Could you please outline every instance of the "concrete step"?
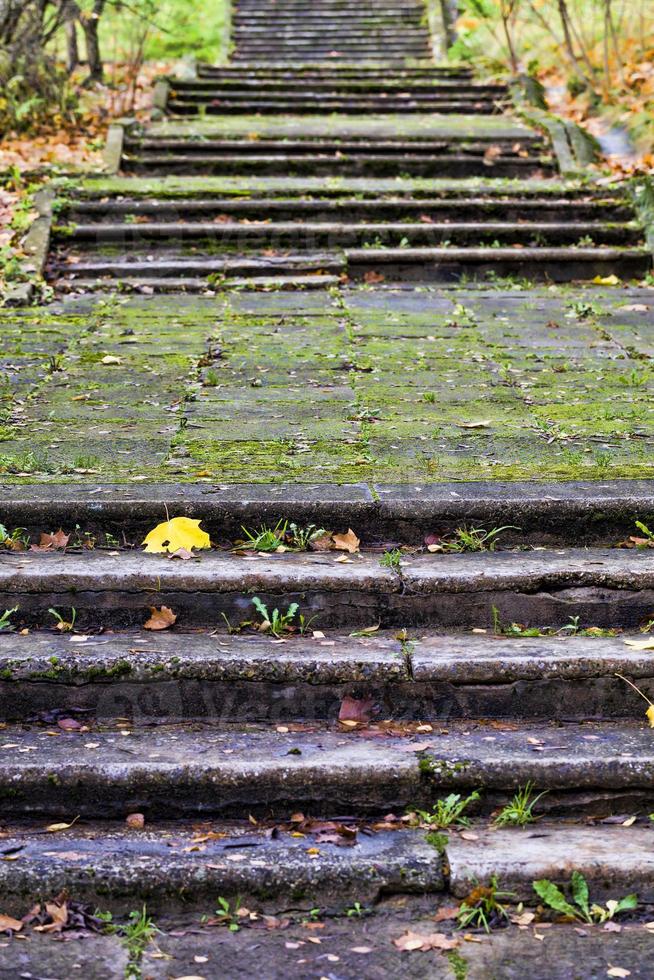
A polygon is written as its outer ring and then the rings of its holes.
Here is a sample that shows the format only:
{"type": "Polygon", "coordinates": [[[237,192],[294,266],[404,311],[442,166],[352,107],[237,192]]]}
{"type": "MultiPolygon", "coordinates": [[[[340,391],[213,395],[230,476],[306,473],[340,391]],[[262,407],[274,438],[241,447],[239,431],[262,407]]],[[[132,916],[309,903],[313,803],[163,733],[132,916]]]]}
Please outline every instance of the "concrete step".
{"type": "Polygon", "coordinates": [[[112,727],[93,726],[89,732],[60,732],[56,725],[6,726],[1,737],[0,782],[4,818],[120,819],[134,812],[143,813],[148,821],[192,817],[246,818],[247,814],[285,819],[298,812],[328,816],[401,814],[408,808],[426,809],[450,792],[468,793],[477,788],[481,795],[475,811],[487,814],[506,803],[527,781],[548,794],[539,803],[539,812],[569,816],[649,813],[654,803],[654,756],[651,735],[645,721],[593,724],[506,723],[502,726],[469,720],[464,723],[450,722],[441,732],[413,735],[380,733],[366,728],[354,731],[315,726],[303,731],[282,730],[289,726],[162,726],[140,729],[118,718],[112,727]]]}
{"type": "MultiPolygon", "coordinates": [[[[345,188],[340,196],[285,196],[273,189],[260,188],[257,196],[152,197],[142,198],[123,193],[101,199],[81,198],[78,194],[59,208],[57,217],[61,228],[56,234],[73,235],[86,223],[136,225],[135,233],[148,222],[174,222],[182,219],[191,229],[195,223],[229,219],[258,221],[265,212],[266,220],[285,221],[297,220],[354,222],[367,221],[409,222],[418,220],[439,223],[491,220],[517,223],[542,222],[631,222],[635,216],[631,204],[620,195],[611,196],[580,191],[578,197],[538,196],[536,186],[531,196],[470,194],[419,197],[411,195],[348,196],[345,188]]],[[[129,182],[125,182],[124,191],[129,192],[129,182]]]]}
{"type": "Polygon", "coordinates": [[[202,144],[195,146],[188,144],[179,152],[152,147],[146,150],[127,145],[121,166],[125,173],[159,175],[174,173],[182,175],[204,174],[208,175],[275,176],[291,175],[302,176],[355,176],[390,177],[398,174],[428,178],[492,176],[504,179],[546,175],[552,173],[552,161],[538,156],[505,155],[490,160],[483,154],[448,152],[389,152],[368,150],[364,153],[338,149],[313,152],[303,147],[302,152],[276,151],[262,145],[244,145],[236,152],[203,152],[202,144]]]}
{"type": "Polygon", "coordinates": [[[249,223],[241,221],[201,222],[87,223],[63,227],[58,239],[72,243],[92,243],[101,249],[104,243],[118,242],[124,247],[146,243],[196,242],[200,244],[210,242],[220,247],[247,247],[253,244],[281,248],[305,249],[326,248],[364,248],[373,246],[376,252],[385,246],[392,248],[429,245],[476,246],[503,244],[535,247],[570,245],[575,246],[583,239],[590,239],[597,245],[641,245],[644,237],[642,228],[636,222],[570,221],[528,221],[518,224],[511,221],[425,222],[360,222],[276,221],[269,220],[249,223]]]}
{"type": "Polygon", "coordinates": [[[315,616],[314,628],[360,628],[377,624],[385,628],[433,627],[450,629],[485,628],[516,622],[532,627],[565,627],[574,616],[586,627],[637,629],[649,622],[654,604],[654,557],[647,551],[572,548],[559,551],[544,550],[485,553],[419,555],[407,559],[397,570],[380,564],[379,554],[364,553],[346,564],[336,561],[333,554],[293,553],[248,559],[220,551],[207,551],[195,562],[173,562],[162,556],[128,552],[115,555],[94,551],[80,555],[55,553],[9,554],[0,567],[0,608],[20,607],[14,622],[27,627],[52,627],[50,608],[76,609],[78,629],[141,627],[150,605],[167,605],[177,614],[179,627],[225,628],[225,617],[234,625],[254,617],[253,596],[258,596],[271,610],[297,603],[306,623],[315,616]]]}
{"type": "MultiPolygon", "coordinates": [[[[64,887],[80,901],[120,914],[146,903],[152,915],[213,910],[217,894],[264,914],[287,909],[292,917],[318,907],[322,918],[342,915],[358,901],[362,908],[383,912],[384,898],[425,894],[434,902],[457,905],[478,882],[486,884],[494,873],[509,894],[508,906],[521,900],[532,907],[538,903],[532,882],[545,877],[566,888],[573,866],[587,878],[593,901],[602,902],[636,891],[643,906],[654,903],[654,870],[650,833],[646,827],[586,826],[546,821],[525,830],[489,830],[475,823],[475,842],[451,833],[442,857],[425,839],[425,832],[406,829],[371,830],[363,820],[349,823],[356,836],[354,846],[318,845],[308,860],[315,838],[311,832],[294,836],[290,830],[279,830],[273,838],[262,828],[242,822],[213,822],[204,834],[187,823],[163,824],[135,833],[118,824],[85,823],[67,831],[45,836],[31,825],[18,825],[3,840],[3,850],[19,849],[20,858],[13,862],[0,862],[0,875],[5,913],[22,916],[26,894],[54,895],[64,887]]],[[[399,936],[408,924],[395,921],[395,933],[399,936]]],[[[201,941],[196,927],[193,942],[201,941]]],[[[524,948],[525,933],[518,936],[524,948]]]]}
{"type": "Polygon", "coordinates": [[[426,97],[419,100],[384,98],[322,98],[318,100],[314,97],[289,99],[282,95],[267,97],[262,95],[255,98],[248,95],[234,98],[229,94],[222,98],[213,98],[208,102],[175,98],[168,100],[167,112],[174,116],[194,116],[200,110],[206,115],[224,115],[239,114],[245,110],[255,113],[287,113],[315,115],[317,111],[325,113],[349,113],[355,115],[367,112],[419,112],[432,111],[442,113],[483,115],[497,113],[499,109],[494,100],[484,99],[471,100],[457,99],[431,99],[426,97]]]}
{"type": "Polygon", "coordinates": [[[287,80],[293,83],[299,79],[315,82],[383,83],[387,80],[393,82],[417,83],[436,82],[440,80],[469,84],[473,79],[472,72],[467,68],[434,65],[419,67],[389,68],[385,66],[377,66],[329,64],[312,65],[299,62],[287,67],[258,61],[248,65],[230,63],[224,66],[216,66],[199,63],[197,67],[198,80],[231,81],[246,81],[287,80]]]}
{"type": "Polygon", "coordinates": [[[64,635],[52,628],[23,635],[5,634],[0,639],[0,700],[4,720],[22,723],[40,717],[79,716],[103,725],[119,716],[137,725],[218,721],[223,724],[337,722],[343,698],[371,699],[373,721],[443,725],[456,720],[480,718],[571,722],[636,719],[643,713],[639,697],[615,672],[629,676],[650,698],[654,693],[654,667],[650,651],[639,651],[624,643],[630,637],[574,636],[564,627],[561,633],[523,639],[497,634],[445,635],[422,629],[410,630],[405,641],[392,631],[354,636],[340,632],[290,636],[285,643],[252,630],[232,636],[205,631],[152,633],[141,631],[64,635]]]}
{"type": "MultiPolygon", "coordinates": [[[[173,515],[200,519],[213,540],[229,544],[242,537],[242,527],[274,526],[285,521],[343,531],[352,526],[366,547],[423,547],[426,532],[451,539],[460,526],[488,528],[510,525],[500,538],[501,547],[605,547],[625,539],[636,530],[634,520],[654,525],[654,484],[649,480],[603,480],[599,482],[447,482],[395,486],[382,483],[345,485],[285,483],[218,486],[168,482],[151,485],[93,483],[93,494],[82,484],[57,484],[3,487],[2,513],[4,526],[26,528],[35,544],[43,533],[61,527],[68,532],[78,524],[96,539],[98,546],[112,546],[107,533],[127,547],[136,547],[167,510],[173,515]]],[[[198,415],[196,403],[189,402],[184,409],[190,422],[198,415]]]]}

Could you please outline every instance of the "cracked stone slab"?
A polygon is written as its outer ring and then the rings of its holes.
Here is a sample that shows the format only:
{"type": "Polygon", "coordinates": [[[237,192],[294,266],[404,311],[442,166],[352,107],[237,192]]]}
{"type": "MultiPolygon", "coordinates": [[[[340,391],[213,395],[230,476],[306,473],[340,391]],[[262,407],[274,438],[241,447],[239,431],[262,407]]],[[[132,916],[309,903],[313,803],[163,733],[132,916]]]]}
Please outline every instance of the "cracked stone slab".
{"type": "Polygon", "coordinates": [[[516,893],[512,901],[539,902],[532,886],[533,881],[543,878],[551,879],[561,886],[568,884],[573,870],[578,869],[588,881],[592,900],[599,901],[623,897],[626,893],[637,892],[640,900],[646,903],[654,903],[654,831],[648,827],[595,826],[589,827],[543,822],[520,829],[475,829],[476,840],[465,840],[451,834],[447,848],[451,890],[456,897],[463,898],[470,892],[476,882],[487,882],[495,874],[503,889],[516,893]]]}
{"type": "Polygon", "coordinates": [[[189,725],[139,729],[119,720],[115,731],[95,727],[91,732],[51,737],[44,728],[6,727],[0,741],[0,793],[5,813],[119,817],[135,811],[158,817],[197,814],[232,816],[247,812],[376,813],[400,812],[407,806],[427,806],[450,791],[483,790],[480,806],[487,812],[504,803],[526,782],[550,791],[541,803],[543,810],[604,813],[652,806],[654,763],[651,736],[644,723],[612,722],[561,725],[532,722],[494,727],[478,722],[452,722],[441,732],[408,737],[370,732],[341,732],[316,725],[299,733],[260,725],[236,726],[189,725]]]}
{"type": "Polygon", "coordinates": [[[247,825],[212,824],[210,840],[188,823],[135,832],[106,823],[73,829],[53,836],[31,834],[29,830],[3,839],[2,849],[20,847],[18,861],[0,863],[0,885],[3,897],[3,911],[16,914],[23,908],[27,896],[49,896],[66,888],[77,900],[124,913],[146,902],[151,915],[193,908],[212,913],[217,896],[251,902],[264,911],[286,909],[309,910],[317,905],[339,913],[355,900],[372,905],[385,893],[438,893],[444,889],[442,862],[436,850],[426,842],[421,831],[387,831],[357,834],[354,847],[340,847],[332,843],[314,845],[312,834],[296,836],[280,830],[276,837],[247,825]]]}

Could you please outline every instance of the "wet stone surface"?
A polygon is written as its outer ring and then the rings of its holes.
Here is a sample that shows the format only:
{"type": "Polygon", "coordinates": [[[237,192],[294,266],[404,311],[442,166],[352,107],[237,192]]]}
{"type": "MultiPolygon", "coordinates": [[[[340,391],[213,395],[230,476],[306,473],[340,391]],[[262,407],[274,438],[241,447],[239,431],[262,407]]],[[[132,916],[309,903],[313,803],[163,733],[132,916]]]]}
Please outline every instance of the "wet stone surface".
{"type": "Polygon", "coordinates": [[[650,367],[654,310],[649,290],[590,290],[541,288],[528,291],[351,290],[340,293],[247,293],[195,297],[78,298],[35,311],[0,312],[4,345],[0,383],[0,477],[5,483],[80,482],[336,483],[427,484],[451,480],[596,479],[651,476],[654,439],[650,367]]]}

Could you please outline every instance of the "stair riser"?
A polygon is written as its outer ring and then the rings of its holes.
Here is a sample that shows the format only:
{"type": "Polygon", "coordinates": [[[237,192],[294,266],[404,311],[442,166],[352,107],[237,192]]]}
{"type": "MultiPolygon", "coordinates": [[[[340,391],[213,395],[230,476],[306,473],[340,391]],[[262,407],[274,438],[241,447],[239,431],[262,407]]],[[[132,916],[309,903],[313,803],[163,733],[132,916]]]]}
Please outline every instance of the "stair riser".
{"type": "Polygon", "coordinates": [[[374,272],[383,274],[388,282],[456,282],[463,274],[473,281],[488,282],[494,277],[517,276],[537,282],[550,281],[554,282],[587,281],[599,276],[603,277],[615,275],[626,280],[637,278],[641,279],[651,271],[652,261],[650,255],[632,258],[609,258],[603,261],[600,257],[589,262],[571,256],[564,261],[557,259],[549,259],[545,253],[541,257],[524,258],[517,249],[515,258],[500,258],[490,254],[483,259],[468,257],[457,260],[441,259],[435,262],[430,260],[384,261],[383,257],[373,260],[364,256],[348,257],[348,275],[355,282],[364,280],[367,273],[374,272]]]}
{"type": "Polygon", "coordinates": [[[79,229],[70,236],[61,236],[66,243],[92,243],[99,248],[104,244],[114,244],[127,249],[146,243],[205,245],[238,249],[259,246],[313,250],[319,248],[362,247],[374,241],[377,248],[386,245],[396,247],[404,240],[411,246],[441,246],[445,241],[460,247],[492,244],[495,240],[507,245],[518,244],[536,246],[574,245],[583,237],[589,235],[598,243],[605,245],[637,245],[642,239],[641,230],[605,227],[600,229],[576,224],[551,228],[522,226],[502,229],[473,225],[469,227],[433,228],[429,224],[386,227],[382,225],[328,226],[324,231],[300,225],[284,228],[244,225],[227,230],[218,224],[211,228],[196,229],[191,225],[147,229],[147,225],[96,226],[87,230],[79,229]]]}
{"type": "Polygon", "coordinates": [[[46,580],[40,593],[23,593],[20,589],[0,591],[0,609],[19,607],[13,621],[21,627],[51,628],[53,620],[49,609],[76,610],[76,627],[82,631],[104,627],[122,629],[142,627],[152,605],[171,607],[177,615],[179,626],[225,629],[224,615],[235,626],[256,616],[250,596],[258,595],[268,608],[284,610],[296,602],[302,614],[317,628],[360,628],[379,623],[384,628],[430,627],[456,630],[492,627],[494,606],[503,624],[515,622],[534,627],[552,626],[562,628],[575,616],[587,627],[637,629],[651,619],[654,608],[654,590],[644,588],[639,591],[598,587],[556,588],[531,594],[491,588],[482,592],[464,590],[454,593],[406,594],[355,588],[339,592],[308,585],[301,590],[291,582],[285,590],[273,591],[264,585],[236,592],[212,590],[205,592],[181,592],[161,583],[159,588],[116,586],[104,592],[88,591],[83,587],[64,589],[46,580]]]}
{"type": "Polygon", "coordinates": [[[152,176],[174,173],[180,175],[196,175],[329,176],[336,175],[394,177],[399,172],[412,176],[440,178],[451,177],[479,177],[520,178],[535,177],[551,170],[551,166],[531,159],[517,159],[509,161],[497,161],[489,167],[482,158],[441,157],[406,160],[400,155],[379,159],[362,156],[345,158],[311,157],[261,158],[255,156],[225,157],[198,157],[171,156],[145,156],[124,158],[122,168],[127,173],[152,176]]]}
{"type": "Polygon", "coordinates": [[[517,788],[539,775],[538,788],[550,790],[539,806],[541,812],[577,816],[589,811],[595,815],[646,812],[654,806],[654,763],[633,764],[621,779],[616,759],[588,769],[571,765],[558,768],[554,764],[549,775],[533,762],[514,765],[509,773],[504,766],[450,761],[437,777],[423,776],[417,766],[394,771],[362,766],[344,770],[324,768],[311,771],[300,765],[268,770],[217,768],[190,759],[188,765],[104,765],[94,757],[92,762],[84,761],[64,767],[36,763],[29,768],[5,763],[0,772],[0,797],[5,817],[64,817],[70,821],[71,813],[84,819],[123,819],[132,812],[144,813],[147,820],[201,817],[244,818],[246,814],[287,819],[291,813],[362,816],[404,812],[411,807],[430,809],[434,801],[451,793],[483,788],[482,811],[486,815],[509,801],[517,788]]]}
{"type": "MultiPolygon", "coordinates": [[[[424,216],[436,222],[476,221],[480,219],[511,222],[527,221],[536,222],[600,221],[621,222],[633,220],[633,211],[617,203],[607,206],[576,202],[571,205],[560,205],[555,202],[507,201],[436,202],[432,200],[376,201],[278,201],[271,198],[242,201],[226,199],[200,202],[159,200],[148,203],[138,201],[103,204],[71,204],[70,210],[60,213],[59,218],[72,223],[112,224],[125,221],[125,217],[131,215],[143,216],[152,221],[173,222],[183,219],[193,228],[192,222],[212,221],[217,216],[227,215],[232,220],[261,220],[262,213],[276,221],[309,220],[313,222],[354,221],[418,221],[424,216]]],[[[138,223],[136,231],[141,232],[147,225],[138,223]]]]}
{"type": "MultiPolygon", "coordinates": [[[[42,671],[34,669],[33,680],[0,681],[0,713],[4,721],[22,722],[46,712],[68,711],[74,716],[86,711],[96,722],[108,722],[120,716],[139,726],[161,722],[272,723],[336,722],[343,697],[373,698],[378,718],[402,722],[429,722],[441,724],[456,720],[490,719],[583,721],[587,720],[632,719],[639,716],[640,703],[624,682],[610,675],[577,679],[559,678],[476,684],[412,681],[383,683],[372,678],[353,683],[329,684],[301,681],[248,681],[245,676],[212,681],[206,668],[201,678],[169,679],[171,670],[153,671],[151,680],[130,680],[126,662],[87,668],[89,678],[95,671],[107,669],[105,680],[85,679],[86,667],[71,668],[72,683],[66,683],[67,670],[60,657],[56,669],[47,663],[42,671]],[[58,676],[48,680],[39,679],[43,672],[58,676]]],[[[638,677],[638,686],[651,698],[654,694],[654,668],[650,677],[638,677]]],[[[0,670],[3,676],[12,669],[0,655],[0,670]]],[[[252,670],[244,664],[244,676],[252,670]]]]}
{"type": "Polygon", "coordinates": [[[336,494],[333,487],[234,487],[208,494],[198,487],[171,483],[145,490],[117,485],[104,486],[93,498],[81,488],[61,486],[56,488],[4,488],[2,514],[6,527],[25,527],[36,543],[42,532],[61,527],[70,532],[77,524],[98,539],[98,546],[106,545],[105,534],[131,545],[139,545],[168,506],[176,515],[200,519],[213,540],[235,541],[242,537],[242,527],[276,526],[280,521],[329,528],[353,527],[366,546],[382,543],[422,546],[426,529],[450,538],[458,526],[485,527],[517,525],[502,533],[501,545],[609,546],[633,533],[635,518],[651,527],[654,523],[654,487],[650,481],[604,481],[600,484],[444,483],[401,490],[375,484],[373,495],[366,485],[343,486],[336,494]]]}
{"type": "Polygon", "coordinates": [[[168,105],[168,110],[172,115],[186,117],[195,117],[201,105],[205,115],[241,115],[246,107],[248,111],[257,113],[309,115],[314,116],[321,113],[357,114],[383,111],[404,113],[409,112],[422,113],[430,111],[446,114],[460,114],[491,115],[499,111],[494,102],[463,103],[459,102],[417,103],[394,102],[390,100],[376,102],[364,100],[332,101],[325,101],[318,104],[313,100],[291,103],[284,101],[260,100],[238,103],[233,103],[228,100],[215,104],[193,103],[182,103],[172,100],[168,105]]]}

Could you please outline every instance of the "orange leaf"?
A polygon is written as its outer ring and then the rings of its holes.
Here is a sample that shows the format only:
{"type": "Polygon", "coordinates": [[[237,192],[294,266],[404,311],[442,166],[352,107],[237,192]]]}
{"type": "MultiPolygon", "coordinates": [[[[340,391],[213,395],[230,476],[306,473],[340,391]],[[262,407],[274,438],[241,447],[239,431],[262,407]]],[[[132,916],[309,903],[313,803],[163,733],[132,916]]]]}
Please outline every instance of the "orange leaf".
{"type": "Polygon", "coordinates": [[[149,619],[144,624],[144,628],[150,630],[163,630],[172,626],[177,621],[177,616],[169,607],[163,606],[159,608],[154,607],[150,607],[151,615],[149,619]]]}

